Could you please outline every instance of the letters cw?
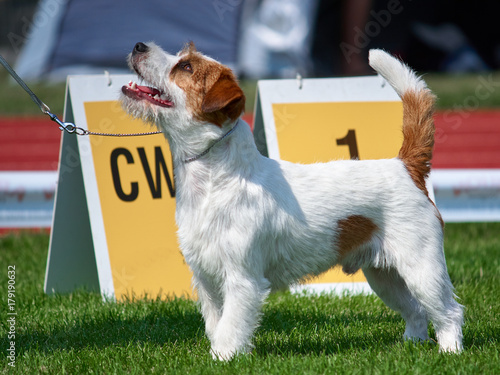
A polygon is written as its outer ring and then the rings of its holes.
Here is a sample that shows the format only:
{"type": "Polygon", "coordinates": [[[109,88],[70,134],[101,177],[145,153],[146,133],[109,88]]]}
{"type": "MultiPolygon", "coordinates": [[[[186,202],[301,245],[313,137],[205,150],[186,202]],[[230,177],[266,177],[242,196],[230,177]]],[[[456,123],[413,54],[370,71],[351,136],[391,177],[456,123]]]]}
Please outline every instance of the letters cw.
{"type": "MultiPolygon", "coordinates": [[[[144,148],[145,147],[137,147],[136,149],[153,199],[158,199],[162,197],[162,175],[165,177],[169,192],[171,198],[175,198],[175,189],[173,176],[170,175],[162,150],[160,146],[156,146],[154,150],[154,176],[144,148]]],[[[112,150],[110,157],[110,162],[112,178],[115,191],[117,195],[122,201],[129,202],[135,201],[139,195],[139,182],[135,181],[130,182],[128,187],[122,179],[125,173],[120,174],[119,160],[124,158],[127,164],[133,164],[137,161],[131,151],[126,148],[119,147],[112,150]]]]}

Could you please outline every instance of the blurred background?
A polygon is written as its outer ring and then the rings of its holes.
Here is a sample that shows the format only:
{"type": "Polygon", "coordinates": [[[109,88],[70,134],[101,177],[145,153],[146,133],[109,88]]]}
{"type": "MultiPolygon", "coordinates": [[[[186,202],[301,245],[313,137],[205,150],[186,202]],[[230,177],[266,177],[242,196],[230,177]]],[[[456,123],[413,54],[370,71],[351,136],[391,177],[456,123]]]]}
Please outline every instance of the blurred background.
{"type": "MultiPolygon", "coordinates": [[[[56,114],[63,113],[65,81],[68,74],[130,73],[125,63],[127,55],[137,41],[154,41],[172,54],[192,39],[199,50],[230,66],[237,74],[247,95],[247,120],[252,121],[257,79],[307,77],[336,77],[374,74],[366,63],[369,48],[383,48],[401,58],[420,73],[425,73],[425,79],[438,96],[437,127],[433,178],[438,206],[441,210],[458,205],[481,213],[444,216],[450,221],[500,221],[500,42],[500,29],[497,25],[500,3],[496,0],[471,1],[457,0],[205,0],[152,0],[140,2],[128,0],[0,0],[0,52],[56,114]]],[[[58,159],[60,133],[10,78],[4,69],[0,67],[0,227],[50,227],[58,159]]]]}
{"type": "Polygon", "coordinates": [[[129,0],[0,0],[0,50],[4,56],[16,64],[21,75],[28,79],[65,80],[66,74],[126,70],[125,59],[135,41],[154,41],[170,52],[177,52],[187,40],[193,40],[203,52],[231,66],[243,77],[261,78],[294,76],[298,72],[305,77],[367,74],[369,71],[366,65],[367,50],[374,47],[383,48],[398,55],[419,71],[472,72],[498,69],[500,65],[500,29],[495,26],[500,9],[500,2],[493,0],[474,2],[459,0],[310,0],[306,1],[292,0],[151,0],[144,2],[129,0]]]}

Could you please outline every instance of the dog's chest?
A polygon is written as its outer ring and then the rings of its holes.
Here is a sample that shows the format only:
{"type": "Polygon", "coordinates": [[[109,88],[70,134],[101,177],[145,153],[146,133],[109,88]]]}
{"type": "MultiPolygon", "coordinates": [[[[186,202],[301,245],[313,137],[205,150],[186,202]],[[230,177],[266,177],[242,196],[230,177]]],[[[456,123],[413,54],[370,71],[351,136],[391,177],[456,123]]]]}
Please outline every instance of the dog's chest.
{"type": "Polygon", "coordinates": [[[235,181],[226,180],[224,184],[218,184],[206,179],[192,176],[185,180],[186,184],[182,186],[183,190],[177,198],[176,217],[178,228],[178,236],[183,254],[191,267],[200,267],[204,269],[215,269],[220,268],[220,264],[230,251],[237,247],[235,240],[247,233],[253,223],[248,220],[251,202],[241,203],[245,194],[235,181]]]}

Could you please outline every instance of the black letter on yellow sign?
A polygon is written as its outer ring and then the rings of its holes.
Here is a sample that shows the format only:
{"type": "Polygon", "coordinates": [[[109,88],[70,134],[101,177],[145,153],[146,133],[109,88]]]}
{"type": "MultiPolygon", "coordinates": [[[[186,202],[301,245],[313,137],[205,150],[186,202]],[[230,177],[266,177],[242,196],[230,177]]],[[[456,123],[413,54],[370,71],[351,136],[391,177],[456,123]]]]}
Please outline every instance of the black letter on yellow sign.
{"type": "Polygon", "coordinates": [[[139,190],[137,182],[131,182],[131,192],[127,195],[123,190],[120,179],[117,160],[120,155],[124,155],[128,164],[133,164],[134,162],[133,157],[129,150],[122,148],[117,148],[112,151],[110,160],[111,164],[111,169],[113,181],[116,193],[120,199],[126,202],[130,202],[135,200],[138,196],[139,190]]]}
{"type": "Polygon", "coordinates": [[[164,157],[162,151],[161,147],[157,146],[155,148],[155,163],[156,183],[154,181],[144,148],[137,148],[141,161],[150,189],[153,199],[161,198],[161,170],[165,176],[170,195],[172,198],[175,197],[175,189],[172,183],[164,157]]]}
{"type": "MultiPolygon", "coordinates": [[[[154,163],[155,177],[151,172],[151,170],[144,147],[138,147],[137,149],[141,162],[153,199],[157,199],[162,197],[161,185],[162,173],[165,177],[171,198],[175,198],[175,187],[169,173],[167,165],[160,146],[156,146],[154,163]]],[[[131,190],[129,194],[125,193],[121,183],[118,165],[118,157],[124,155],[128,164],[134,164],[134,159],[132,153],[125,148],[117,148],[112,151],[110,159],[112,176],[113,181],[116,194],[122,200],[126,202],[131,202],[137,199],[139,192],[139,186],[138,182],[130,182],[131,190]]]]}

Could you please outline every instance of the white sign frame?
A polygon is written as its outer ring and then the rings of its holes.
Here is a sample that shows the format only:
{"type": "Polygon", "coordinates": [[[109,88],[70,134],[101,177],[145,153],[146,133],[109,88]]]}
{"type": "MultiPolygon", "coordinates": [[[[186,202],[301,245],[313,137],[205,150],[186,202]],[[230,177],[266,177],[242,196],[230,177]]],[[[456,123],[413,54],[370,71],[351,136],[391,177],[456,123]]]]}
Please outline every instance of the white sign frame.
{"type": "MultiPolygon", "coordinates": [[[[115,300],[115,292],[97,183],[90,143],[90,137],[65,133],[61,141],[60,160],[58,171],[58,183],[54,205],[54,211],[44,289],[45,293],[66,293],[81,288],[100,292],[104,299],[115,300]]],[[[93,75],[91,76],[68,76],[67,83],[64,120],[84,129],[88,128],[83,102],[117,100],[121,87],[133,79],[133,75],[93,75]]]]}

